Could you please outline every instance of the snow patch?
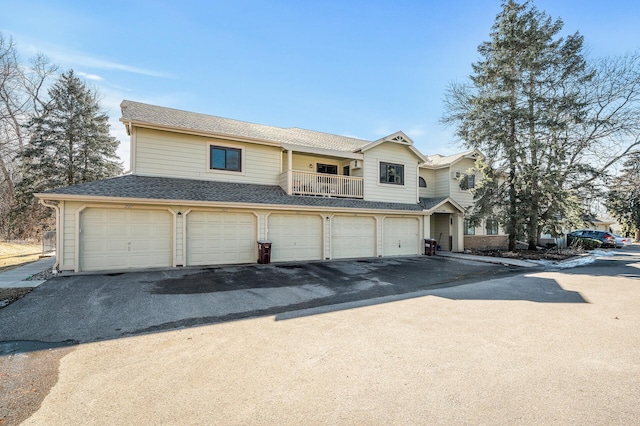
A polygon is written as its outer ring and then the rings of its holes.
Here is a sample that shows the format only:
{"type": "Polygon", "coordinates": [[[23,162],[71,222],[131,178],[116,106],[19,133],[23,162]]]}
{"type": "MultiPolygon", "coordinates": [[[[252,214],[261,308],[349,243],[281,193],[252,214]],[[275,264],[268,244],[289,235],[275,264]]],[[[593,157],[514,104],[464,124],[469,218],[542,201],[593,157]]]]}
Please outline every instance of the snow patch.
{"type": "Polygon", "coordinates": [[[560,269],[566,269],[581,266],[587,265],[593,263],[597,258],[604,257],[611,257],[615,256],[615,252],[599,250],[593,250],[586,256],[582,256],[575,259],[569,260],[555,265],[555,268],[560,269]]]}

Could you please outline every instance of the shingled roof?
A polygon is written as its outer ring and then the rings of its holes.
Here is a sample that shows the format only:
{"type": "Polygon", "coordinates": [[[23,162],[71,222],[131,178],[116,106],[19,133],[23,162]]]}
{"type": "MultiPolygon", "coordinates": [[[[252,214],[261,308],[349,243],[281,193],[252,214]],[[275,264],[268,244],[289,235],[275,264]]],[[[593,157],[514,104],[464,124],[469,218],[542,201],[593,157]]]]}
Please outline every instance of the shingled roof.
{"type": "Polygon", "coordinates": [[[249,204],[261,204],[331,208],[344,208],[370,210],[420,211],[424,208],[419,204],[408,204],[366,201],[357,199],[315,197],[287,195],[279,186],[277,186],[172,178],[131,175],[123,176],[76,185],[50,190],[37,194],[40,199],[65,199],[65,195],[75,196],[92,197],[122,198],[124,203],[127,199],[160,200],[169,200],[179,202],[211,202],[236,203],[244,205],[249,204]]]}
{"type": "Polygon", "coordinates": [[[301,146],[349,152],[353,152],[371,143],[372,141],[296,128],[282,128],[245,122],[231,119],[157,106],[128,100],[124,100],[121,104],[122,116],[120,120],[125,123],[142,124],[161,128],[178,129],[191,132],[199,132],[213,135],[233,137],[242,137],[258,141],[269,142],[280,144],[284,143],[301,146]]]}
{"type": "Polygon", "coordinates": [[[428,161],[423,164],[423,166],[440,167],[448,166],[453,164],[464,158],[469,157],[482,155],[478,150],[474,150],[467,151],[448,156],[443,156],[439,154],[429,155],[428,157],[428,161]]]}

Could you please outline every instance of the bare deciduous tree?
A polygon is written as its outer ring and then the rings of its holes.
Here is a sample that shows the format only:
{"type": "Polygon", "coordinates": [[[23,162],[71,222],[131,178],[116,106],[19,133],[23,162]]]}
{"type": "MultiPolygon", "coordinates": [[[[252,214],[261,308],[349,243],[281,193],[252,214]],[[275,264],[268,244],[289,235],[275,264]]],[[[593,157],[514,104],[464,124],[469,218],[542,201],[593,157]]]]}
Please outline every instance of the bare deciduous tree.
{"type": "Polygon", "coordinates": [[[15,44],[11,38],[5,38],[0,32],[0,237],[10,238],[15,235],[8,220],[10,211],[15,207],[16,199],[15,185],[22,179],[23,168],[21,162],[16,159],[17,155],[27,142],[30,136],[25,126],[32,117],[37,116],[42,112],[44,104],[42,96],[47,93],[45,89],[50,78],[58,70],[43,54],[35,55],[27,67],[21,61],[15,44]]]}

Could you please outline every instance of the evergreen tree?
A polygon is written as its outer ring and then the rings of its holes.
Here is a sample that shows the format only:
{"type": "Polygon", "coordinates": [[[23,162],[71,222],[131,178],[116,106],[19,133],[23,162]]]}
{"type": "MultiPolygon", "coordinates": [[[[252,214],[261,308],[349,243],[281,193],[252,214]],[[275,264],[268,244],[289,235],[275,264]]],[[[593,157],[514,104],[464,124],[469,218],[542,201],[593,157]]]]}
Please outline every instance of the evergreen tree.
{"type": "Polygon", "coordinates": [[[616,127],[622,117],[635,117],[631,112],[637,111],[638,81],[633,58],[619,63],[604,61],[616,71],[603,73],[604,68],[589,67],[583,55],[583,37],[577,33],[564,37],[558,36],[563,26],[562,20],[553,20],[527,1],[522,4],[509,0],[504,2],[491,32],[491,40],[481,44],[478,49],[483,59],[473,65],[473,73],[468,84],[450,84],[446,101],[447,112],[442,123],[456,126],[456,134],[468,148],[477,148],[486,155],[486,163],[479,165],[487,182],[480,183],[476,192],[477,206],[471,213],[473,219],[499,214],[509,236],[509,250],[515,249],[516,239],[526,238],[531,249],[535,247],[543,228],[553,234],[560,234],[563,228],[575,224],[582,208],[581,197],[593,191],[608,166],[624,153],[607,152],[605,164],[599,164],[598,149],[606,141],[617,143],[637,132],[638,118],[625,120],[623,125],[616,127]]]}
{"type": "Polygon", "coordinates": [[[608,197],[608,202],[607,206],[609,211],[623,226],[625,233],[635,233],[635,240],[640,239],[640,151],[634,151],[629,156],[620,175],[614,178],[608,197]]]}
{"type": "Polygon", "coordinates": [[[50,98],[41,114],[32,118],[29,124],[31,137],[28,143],[19,154],[19,159],[25,162],[26,167],[22,181],[17,189],[20,204],[15,217],[35,212],[34,219],[48,215],[50,209],[43,210],[34,200],[33,194],[50,189],[87,182],[117,175],[123,171],[115,153],[119,142],[109,134],[108,116],[102,112],[97,94],[91,90],[71,71],[62,74],[48,92],[50,98]]]}

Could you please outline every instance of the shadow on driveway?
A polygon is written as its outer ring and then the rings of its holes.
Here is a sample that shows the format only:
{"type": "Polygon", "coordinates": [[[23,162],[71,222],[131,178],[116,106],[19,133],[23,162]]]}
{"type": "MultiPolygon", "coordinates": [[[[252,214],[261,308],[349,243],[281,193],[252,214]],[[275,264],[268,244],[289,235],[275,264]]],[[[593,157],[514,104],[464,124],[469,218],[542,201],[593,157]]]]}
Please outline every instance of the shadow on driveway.
{"type": "Polygon", "coordinates": [[[523,273],[519,268],[447,258],[422,256],[289,264],[253,265],[202,268],[183,268],[170,270],[96,275],[76,275],[52,279],[36,289],[27,296],[0,310],[0,355],[35,350],[15,342],[30,342],[39,349],[64,343],[86,343],[178,328],[205,325],[254,317],[275,315],[280,320],[326,309],[343,309],[427,295],[460,299],[524,300],[547,303],[586,303],[579,294],[563,290],[553,280],[531,279],[499,279],[523,273]],[[465,285],[482,281],[483,286],[465,285]]]}

